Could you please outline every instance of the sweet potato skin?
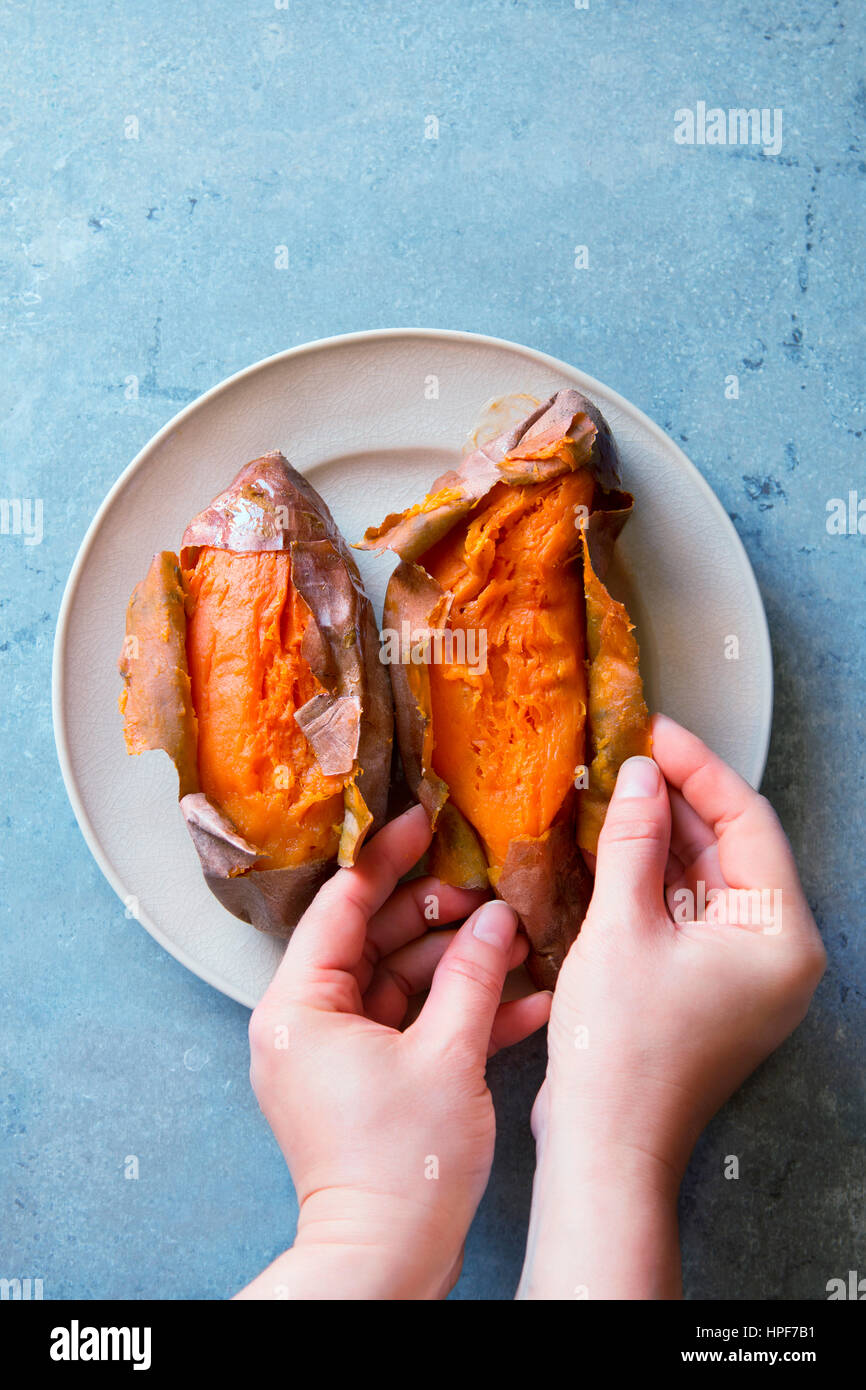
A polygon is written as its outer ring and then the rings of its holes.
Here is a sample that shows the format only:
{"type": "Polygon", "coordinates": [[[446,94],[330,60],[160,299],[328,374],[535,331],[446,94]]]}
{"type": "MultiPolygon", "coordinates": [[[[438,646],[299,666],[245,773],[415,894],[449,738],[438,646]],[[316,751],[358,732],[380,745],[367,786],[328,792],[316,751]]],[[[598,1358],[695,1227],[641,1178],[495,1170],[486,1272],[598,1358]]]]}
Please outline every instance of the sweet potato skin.
{"type": "Polygon", "coordinates": [[[128,751],[132,754],[163,747],[176,765],[181,796],[198,791],[197,748],[197,723],[192,704],[185,643],[186,620],[184,583],[177,556],[169,551],[156,554],[145,577],[136,587],[128,602],[125,637],[118,667],[124,684],[118,705],[124,717],[124,733],[128,751]],[[142,669],[148,672],[147,681],[137,678],[142,669]]]}
{"type": "Polygon", "coordinates": [[[159,619],[141,602],[141,584],[130,603],[121,669],[126,685],[122,700],[129,752],[162,746],[172,757],[179,772],[180,805],[209,887],[231,913],[267,932],[286,937],[322,883],[339,864],[352,865],[367,833],[384,821],[389,785],[393,717],[389,681],[379,658],[378,632],[355,562],[321,497],[276,451],[248,463],[224,492],[186,528],[178,558],[166,552],[156,557],[144,585],[159,619]],[[185,622],[191,599],[182,575],[193,570],[202,547],[229,550],[237,554],[267,551],[287,552],[291,559],[291,582],[312,615],[303,636],[303,653],[320,691],[297,712],[297,721],[324,772],[346,777],[338,855],[280,868],[256,868],[261,854],[202,792],[190,753],[195,726],[185,642],[185,622]],[[173,701],[155,696],[151,682],[155,669],[151,661],[129,661],[127,653],[136,643],[148,653],[160,624],[171,633],[173,701]],[[143,736],[130,721],[129,711],[148,710],[152,716],[143,736]],[[183,622],[177,616],[178,585],[182,599],[183,622]]]}
{"type": "Polygon", "coordinates": [[[584,583],[587,619],[587,646],[589,677],[588,719],[593,733],[593,757],[588,770],[588,784],[578,801],[578,844],[584,850],[595,855],[599,836],[621,763],[631,756],[651,756],[652,746],[649,718],[640,676],[638,647],[626,609],[611,596],[595,572],[588,536],[584,535],[584,583]]]}
{"type": "Polygon", "coordinates": [[[434,735],[429,673],[413,664],[391,663],[399,746],[410,789],[426,807],[436,830],[430,860],[440,877],[463,886],[481,886],[484,874],[496,893],[517,909],[531,944],[528,968],[538,986],[550,988],[584,917],[593,884],[579,847],[594,851],[620,753],[629,745],[649,752],[649,725],[637,668],[637,648],[629,629],[625,653],[630,665],[631,700],[626,713],[636,727],[623,736],[620,730],[600,762],[594,743],[592,713],[602,713],[602,690],[613,660],[624,656],[622,620],[602,581],[615,540],[632,511],[633,498],[620,490],[617,450],[610,431],[597,407],[573,390],[559,392],[518,425],[468,456],[460,467],[435,480],[426,501],[367,530],[359,548],[396,551],[401,560],[390,580],[385,605],[385,625],[400,632],[404,619],[413,631],[444,626],[452,598],[426,570],[423,559],[503,481],[517,487],[549,481],[569,471],[588,470],[596,484],[590,510],[575,533],[576,565],[586,564],[596,606],[586,616],[599,640],[587,666],[590,752],[587,790],[570,787],[556,816],[542,835],[513,837],[503,862],[492,862],[476,830],[449,798],[449,787],[433,766],[434,735]],[[585,796],[591,803],[581,820],[580,803],[585,796]]]}
{"type": "Polygon", "coordinates": [[[574,799],[572,795],[564,804],[557,821],[540,837],[512,839],[502,870],[490,870],[489,875],[494,891],[518,913],[530,942],[530,953],[527,964],[532,979],[539,989],[553,989],[561,966],[583,921],[592,891],[592,880],[574,835],[574,799]]]}

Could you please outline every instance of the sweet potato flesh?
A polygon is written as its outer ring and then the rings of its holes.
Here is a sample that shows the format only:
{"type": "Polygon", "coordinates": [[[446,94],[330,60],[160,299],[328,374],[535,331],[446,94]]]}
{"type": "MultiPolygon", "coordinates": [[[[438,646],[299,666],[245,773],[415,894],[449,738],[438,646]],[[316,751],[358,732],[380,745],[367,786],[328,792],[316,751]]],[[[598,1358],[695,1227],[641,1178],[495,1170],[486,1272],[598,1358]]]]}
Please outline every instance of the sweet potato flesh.
{"type": "Polygon", "coordinates": [[[194,567],[185,572],[191,608],[187,624],[187,652],[193,703],[198,722],[198,766],[201,788],[247,841],[266,856],[257,868],[287,867],[336,854],[343,815],[343,778],[323,774],[293,714],[322,689],[301,653],[302,638],[310,617],[309,610],[291,583],[291,556],[283,552],[236,553],[207,547],[200,549],[194,567]]]}
{"type": "MultiPolygon", "coordinates": [[[[486,672],[479,662],[451,660],[430,663],[434,770],[446,781],[455,804],[483,838],[493,863],[503,863],[511,839],[521,836],[539,837],[548,829],[573,786],[576,770],[584,762],[587,689],[585,666],[585,615],[577,518],[592,505],[594,482],[583,468],[547,482],[522,486],[496,484],[480,507],[422,557],[424,567],[453,598],[449,622],[452,632],[464,629],[467,656],[478,652],[479,634],[486,633],[486,672]]],[[[462,656],[458,639],[452,638],[452,656],[462,656]]]]}

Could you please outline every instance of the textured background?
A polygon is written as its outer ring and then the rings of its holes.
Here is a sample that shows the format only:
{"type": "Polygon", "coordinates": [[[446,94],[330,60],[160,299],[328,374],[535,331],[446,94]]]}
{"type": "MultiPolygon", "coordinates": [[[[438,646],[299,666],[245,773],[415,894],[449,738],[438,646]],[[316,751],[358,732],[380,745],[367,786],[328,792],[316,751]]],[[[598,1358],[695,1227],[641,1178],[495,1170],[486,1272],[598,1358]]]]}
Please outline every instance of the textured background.
{"type": "MultiPolygon", "coordinates": [[[[247,1086],[246,1011],[197,981],[129,920],[88,855],[66,800],[53,751],[49,691],[52,636],[64,582],[92,513],[125,464],[178,408],[230,373],[274,351],[335,332],[394,325],[454,327],[516,339],[574,362],[635,401],[680,442],[722,498],[747,546],[764,595],[775,649],[777,708],[766,786],[791,835],[832,962],[807,1022],[716,1119],[700,1143],[683,1190],[682,1223],[687,1292],[693,1297],[822,1298],[827,1279],[865,1266],[864,944],[862,930],[865,537],[828,535],[826,501],[866,487],[862,439],[863,278],[852,262],[863,241],[864,15],[857,0],[744,0],[732,5],[553,0],[328,1],[218,0],[183,8],[163,0],[6,0],[0,26],[8,77],[0,101],[2,331],[0,492],[46,501],[43,544],[0,535],[0,689],[2,693],[2,1176],[0,1276],[43,1277],[46,1297],[225,1297],[291,1240],[295,1207],[284,1166],[247,1086]],[[783,108],[783,152],[676,145],[673,112],[696,104],[783,108]],[[724,1155],[740,1156],[740,1181],[723,1180],[724,1155]],[[124,1155],[139,1155],[141,1180],[123,1180],[124,1155]],[[589,247],[589,269],[574,269],[574,246],[589,247]],[[739,376],[740,399],[725,399],[725,377],[739,376]],[[439,140],[424,139],[427,116],[439,117],[439,140]],[[274,269],[279,245],[288,247],[289,271],[274,269]]],[[[539,1038],[491,1065],[501,1129],[491,1185],[472,1232],[458,1297],[510,1297],[519,1272],[533,1163],[527,1113],[544,1064],[539,1038]]]]}

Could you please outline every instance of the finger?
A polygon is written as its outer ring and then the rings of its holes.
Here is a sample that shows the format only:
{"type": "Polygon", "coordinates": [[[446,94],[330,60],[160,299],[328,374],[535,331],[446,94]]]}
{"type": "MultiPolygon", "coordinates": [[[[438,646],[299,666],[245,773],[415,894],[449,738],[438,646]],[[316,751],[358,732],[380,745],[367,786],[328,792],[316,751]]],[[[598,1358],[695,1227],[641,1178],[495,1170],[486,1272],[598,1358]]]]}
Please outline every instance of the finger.
{"type": "Polygon", "coordinates": [[[674,852],[670,850],[667,861],[664,876],[665,886],[679,883],[682,879],[684,871],[683,865],[674,852]]]}
{"type": "Polygon", "coordinates": [[[714,892],[729,890],[721,869],[718,842],[714,843],[701,853],[696,861],[684,869],[675,881],[666,880],[666,899],[673,920],[678,923],[694,920],[714,892]]]}
{"type": "Polygon", "coordinates": [[[457,1044],[482,1066],[486,1058],[495,1016],[499,1006],[517,927],[517,917],[513,910],[501,901],[493,900],[477,910],[458,931],[434,974],[429,996],[412,1028],[440,1046],[457,1044]]]}
{"type": "Polygon", "coordinates": [[[667,781],[682,793],[687,803],[718,838],[725,826],[749,808],[758,795],[750,785],[694,735],[663,714],[653,717],[653,753],[667,781]]]}
{"type": "MultiPolygon", "coordinates": [[[[364,1012],[368,1018],[389,1027],[399,1028],[404,1021],[410,999],[429,987],[438,964],[457,932],[453,930],[436,930],[385,957],[376,967],[369,986],[364,995],[364,1012]]],[[[513,942],[507,969],[512,970],[522,963],[528,953],[528,940],[519,934],[513,942]]]]}
{"type": "Polygon", "coordinates": [[[460,889],[443,883],[436,877],[424,876],[400,885],[385,903],[370,919],[367,931],[367,943],[374,947],[378,957],[385,956],[428,931],[457,920],[463,920],[481,905],[488,894],[482,891],[460,889]]]}
{"type": "Polygon", "coordinates": [[[743,779],[696,737],[665,716],[656,715],[653,721],[653,742],[654,754],[668,781],[679,790],[690,807],[717,836],[719,843],[719,862],[725,882],[734,888],[762,888],[801,893],[799,878],[787,838],[771,806],[743,779]]]}
{"type": "Polygon", "coordinates": [[[354,867],[339,870],[322,887],[296,927],[275,978],[276,992],[283,988],[312,990],[316,982],[323,983],[331,993],[334,972],[352,972],[362,957],[368,921],[393,890],[399,878],[414,866],[430,842],[431,832],[426,813],[420,805],[416,805],[387,825],[363,848],[354,867]]]}
{"type": "Polygon", "coordinates": [[[368,990],[375,968],[380,960],[411,941],[423,937],[426,932],[456,920],[463,920],[484,901],[487,894],[481,891],[464,890],[444,884],[437,878],[426,876],[399,886],[381,908],[370,919],[361,958],[355,972],[361,992],[368,990]]]}
{"type": "Polygon", "coordinates": [[[552,991],[539,991],[521,998],[501,1004],[495,1016],[487,1056],[492,1056],[499,1050],[524,1040],[548,1022],[552,1000],[552,991]]]}
{"type": "Polygon", "coordinates": [[[376,965],[363,998],[364,1013],[370,1019],[390,1028],[399,1028],[405,1016],[409,999],[429,985],[438,964],[456,933],[448,929],[429,933],[421,939],[413,942],[387,956],[376,965]]]}
{"type": "MultiPolygon", "coordinates": [[[[694,893],[702,883],[704,891],[726,887],[719,860],[719,845],[714,833],[695,812],[677,789],[669,788],[669,796],[672,817],[671,854],[670,859],[680,863],[681,871],[677,876],[666,873],[666,884],[676,893],[684,889],[694,893]]],[[[667,892],[668,902],[671,905],[671,893],[667,892]]]]}
{"type": "Polygon", "coordinates": [[[673,787],[668,789],[671,809],[671,848],[684,867],[691,866],[708,847],[717,843],[715,833],[710,829],[677,788],[673,787]]]}
{"type": "Polygon", "coordinates": [[[664,905],[664,878],[670,843],[670,808],[665,783],[655,762],[646,757],[632,757],[622,764],[599,839],[595,883],[589,914],[593,922],[604,920],[617,926],[640,925],[650,920],[653,912],[667,916],[664,905]]]}

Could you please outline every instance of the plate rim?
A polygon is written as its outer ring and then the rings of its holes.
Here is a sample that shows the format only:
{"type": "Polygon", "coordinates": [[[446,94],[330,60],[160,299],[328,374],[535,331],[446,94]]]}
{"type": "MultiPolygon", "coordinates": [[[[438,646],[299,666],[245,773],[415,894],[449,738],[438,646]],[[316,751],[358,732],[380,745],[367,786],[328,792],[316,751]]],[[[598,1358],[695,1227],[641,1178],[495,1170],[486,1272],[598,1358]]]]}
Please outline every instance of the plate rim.
{"type": "MultiPolygon", "coordinates": [[[[66,793],[82,836],[99,869],[122,903],[123,888],[108,861],[79,795],[73,772],[64,714],[66,683],[63,660],[69,619],[80,579],[105,514],[133,475],[145,464],[149,455],[188,417],[234,386],[281,361],[350,344],[367,343],[404,337],[464,343],[516,351],[544,366],[572,378],[591,395],[597,389],[628,416],[636,417],[664,449],[673,450],[677,463],[695,477],[709,507],[716,512],[745,560],[746,583],[759,614],[760,664],[763,668],[762,737],[753,785],[760,787],[768,758],[774,706],[774,679],[771,638],[764,602],[748,552],[724,506],[699,469],[672,438],[642,410],[605,383],[560,358],[512,340],[462,330],[412,327],[395,327],[363,330],[316,339],[274,353],[228,376],[185,405],[146,442],[118,476],[100,503],[81,541],[68,576],[58,612],[52,651],[52,721],[55,746],[66,793]]],[[[194,961],[184,948],[169,939],[155,923],[135,918],[158,944],[200,979],[249,1009],[255,1007],[245,992],[213,970],[194,961]]]]}

